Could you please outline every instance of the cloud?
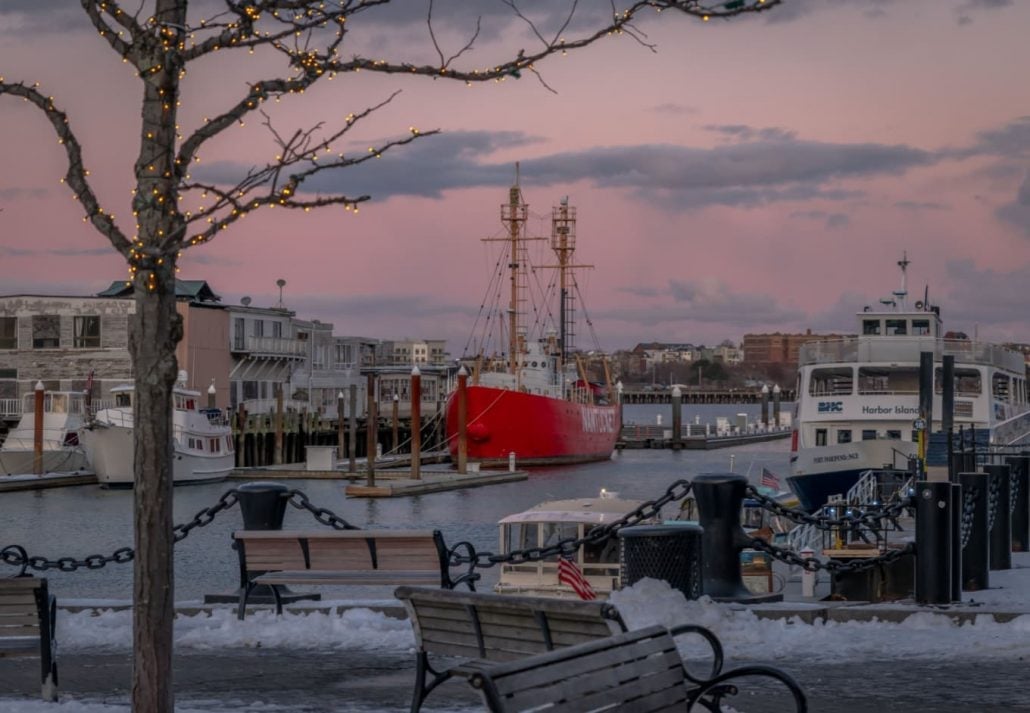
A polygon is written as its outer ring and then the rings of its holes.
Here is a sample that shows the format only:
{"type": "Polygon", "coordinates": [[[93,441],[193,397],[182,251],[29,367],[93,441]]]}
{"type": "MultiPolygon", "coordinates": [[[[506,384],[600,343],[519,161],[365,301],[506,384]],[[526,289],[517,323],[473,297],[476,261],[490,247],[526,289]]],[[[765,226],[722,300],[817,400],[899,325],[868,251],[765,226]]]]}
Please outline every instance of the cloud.
{"type": "MultiPolygon", "coordinates": [[[[941,305],[943,318],[948,329],[957,329],[972,335],[977,325],[1006,338],[1026,341],[1026,285],[1030,284],[1030,265],[1023,266],[1008,272],[978,268],[972,259],[947,261],[945,284],[940,286],[930,285],[930,302],[941,305]]],[[[999,336],[991,337],[982,331],[980,336],[995,339],[999,336]]]]}
{"type": "Polygon", "coordinates": [[[1008,159],[1023,159],[1030,158],[1030,116],[1022,116],[996,129],[985,130],[977,133],[976,140],[971,146],[956,152],[959,157],[982,155],[990,155],[1008,159]]]}
{"type": "Polygon", "coordinates": [[[806,317],[801,310],[780,306],[772,295],[746,293],[717,278],[687,280],[670,280],[665,287],[653,292],[636,288],[622,288],[625,292],[656,297],[660,304],[624,307],[594,312],[594,316],[648,326],[686,322],[731,325],[743,330],[784,322],[795,322],[806,317]]]}
{"type": "Polygon", "coordinates": [[[112,255],[114,251],[112,247],[83,248],[62,248],[46,249],[13,247],[0,245],[0,255],[12,257],[87,257],[112,255]]]}
{"type": "Polygon", "coordinates": [[[837,212],[828,212],[820,210],[811,210],[809,211],[796,211],[791,213],[789,217],[820,221],[824,221],[826,227],[831,229],[846,226],[850,221],[849,215],[837,212]]]}
{"type": "Polygon", "coordinates": [[[708,131],[721,134],[725,137],[741,141],[789,141],[796,138],[796,132],[777,127],[764,127],[760,128],[737,124],[731,125],[708,125],[701,127],[708,131]]]}
{"type": "Polygon", "coordinates": [[[946,205],[938,202],[930,201],[898,201],[893,204],[895,208],[915,212],[926,210],[941,210],[948,209],[946,205]]]}
{"type": "Polygon", "coordinates": [[[13,187],[11,188],[0,188],[0,201],[10,201],[24,199],[37,199],[46,197],[49,193],[48,189],[36,188],[29,188],[13,187]]]}
{"type": "MultiPolygon", "coordinates": [[[[522,174],[538,186],[587,181],[598,187],[630,190],[635,196],[672,211],[712,205],[747,206],[812,199],[845,200],[862,196],[861,192],[832,185],[840,180],[902,174],[913,168],[930,165],[937,160],[933,153],[902,145],[866,144],[837,144],[787,139],[784,131],[776,129],[777,140],[761,140],[704,148],[659,144],[603,147],[546,155],[521,161],[522,174]]],[[[326,171],[304,184],[303,191],[322,194],[371,195],[378,200],[401,195],[439,198],[445,190],[485,186],[505,186],[511,182],[511,162],[489,163],[488,156],[502,149],[527,148],[538,140],[517,132],[463,132],[432,135],[372,162],[342,170],[326,171]]],[[[223,161],[194,171],[200,179],[230,185],[246,172],[245,166],[223,161]]],[[[760,135],[763,130],[742,130],[738,133],[760,135]]]]}
{"type": "Polygon", "coordinates": [[[1000,206],[996,211],[996,216],[1001,220],[1022,230],[1026,236],[1030,238],[1030,170],[1025,176],[1023,181],[1018,190],[1014,201],[1000,206]]]}
{"type": "Polygon", "coordinates": [[[664,114],[680,116],[696,114],[699,111],[696,107],[669,102],[657,105],[651,108],[652,113],[664,114]]]}

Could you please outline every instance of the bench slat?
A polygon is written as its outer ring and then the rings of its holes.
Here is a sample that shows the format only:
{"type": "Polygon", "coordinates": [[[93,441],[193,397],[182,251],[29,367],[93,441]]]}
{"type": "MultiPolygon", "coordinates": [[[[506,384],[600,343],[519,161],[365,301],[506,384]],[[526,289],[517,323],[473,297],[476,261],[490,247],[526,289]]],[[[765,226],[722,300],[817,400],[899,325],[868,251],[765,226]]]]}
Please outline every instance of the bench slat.
{"type": "Polygon", "coordinates": [[[35,636],[38,642],[40,632],[38,621],[33,624],[29,624],[10,626],[0,626],[0,639],[4,639],[12,637],[35,636]]]}
{"type": "Polygon", "coordinates": [[[6,612],[0,609],[0,632],[5,631],[6,627],[10,627],[24,625],[34,625],[38,628],[39,618],[38,612],[34,606],[32,611],[21,610],[6,612]]]}
{"type": "Polygon", "coordinates": [[[434,530],[406,530],[370,529],[368,530],[323,530],[301,531],[269,530],[245,530],[233,532],[233,538],[239,540],[270,540],[283,539],[283,536],[306,538],[310,540],[318,539],[363,540],[370,537],[378,539],[402,538],[434,538],[434,530]]]}
{"type": "Polygon", "coordinates": [[[385,572],[377,570],[346,572],[330,571],[301,570],[295,571],[272,572],[252,578],[252,582],[260,584],[304,584],[351,585],[412,584],[438,584],[440,580],[439,570],[429,571],[420,570],[412,571],[393,571],[385,572]]]}
{"type": "Polygon", "coordinates": [[[28,607],[27,606],[35,607],[36,603],[35,594],[31,591],[24,591],[0,594],[0,606],[28,607]]]}

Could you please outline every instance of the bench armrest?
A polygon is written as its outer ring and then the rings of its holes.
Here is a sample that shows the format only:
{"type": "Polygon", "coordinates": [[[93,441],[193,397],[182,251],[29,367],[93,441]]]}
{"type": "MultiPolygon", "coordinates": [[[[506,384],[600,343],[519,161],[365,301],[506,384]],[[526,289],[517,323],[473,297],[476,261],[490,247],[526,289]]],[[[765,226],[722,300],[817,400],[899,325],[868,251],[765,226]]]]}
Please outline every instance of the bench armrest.
{"type": "Polygon", "coordinates": [[[480,579],[481,575],[475,571],[477,564],[477,553],[471,542],[462,541],[447,550],[447,568],[468,565],[467,571],[457,577],[450,580],[452,590],[460,584],[465,584],[470,590],[475,591],[474,583],[480,579]]]}

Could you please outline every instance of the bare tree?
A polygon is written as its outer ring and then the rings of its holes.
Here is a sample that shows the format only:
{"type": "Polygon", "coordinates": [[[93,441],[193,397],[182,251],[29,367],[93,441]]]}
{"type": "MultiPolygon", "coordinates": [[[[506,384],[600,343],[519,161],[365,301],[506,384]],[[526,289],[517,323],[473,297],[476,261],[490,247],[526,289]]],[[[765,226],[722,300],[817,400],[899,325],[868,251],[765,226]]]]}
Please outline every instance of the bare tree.
{"type": "MultiPolygon", "coordinates": [[[[169,713],[173,707],[171,675],[173,605],[171,492],[172,478],[171,391],[177,375],[175,348],[183,333],[175,307],[175,266],[183,251],[207,242],[246,215],[264,207],[307,210],[339,205],[352,210],[369,196],[307,193],[305,183],[317,174],[360,164],[435,132],[412,130],[356,156],[343,154],[342,145],[349,132],[392,99],[361,109],[332,127],[320,123],[281,134],[261,107],[266,101],[292,98],[326,79],[347,77],[359,71],[478,83],[533,74],[547,87],[537,68],[547,58],[580,49],[612,35],[628,35],[647,48],[654,50],[634,23],[645,13],[673,11],[705,20],[731,17],[770,9],[782,0],[609,0],[604,14],[584,13],[578,0],[553,0],[564,9],[555,31],[544,31],[517,0],[498,0],[504,11],[526,27],[535,44],[475,69],[469,61],[479,37],[479,25],[456,49],[446,52],[438,36],[433,0],[425,0],[426,43],[438,61],[424,64],[341,54],[356,17],[390,4],[391,0],[195,0],[193,13],[188,0],[142,0],[125,9],[119,0],[79,0],[90,23],[112,50],[134,67],[143,88],[140,137],[131,210],[136,222],[130,231],[99,203],[83,161],[82,148],[69,120],[54,98],[33,84],[0,78],[0,93],[26,99],[49,120],[68,157],[64,181],[84,208],[86,218],[127,261],[135,300],[129,344],[135,375],[135,527],[133,709],[150,713],[169,713]],[[259,51],[281,58],[281,75],[251,80],[241,95],[210,111],[208,120],[188,134],[178,126],[180,87],[190,64],[215,53],[230,54],[259,51]],[[279,148],[276,157],[229,184],[192,179],[189,168],[201,151],[228,129],[254,114],[263,118],[279,148]],[[180,207],[189,199],[206,192],[210,202],[202,211],[188,212],[180,207]]],[[[228,90],[207,100],[224,102],[228,90]]]]}

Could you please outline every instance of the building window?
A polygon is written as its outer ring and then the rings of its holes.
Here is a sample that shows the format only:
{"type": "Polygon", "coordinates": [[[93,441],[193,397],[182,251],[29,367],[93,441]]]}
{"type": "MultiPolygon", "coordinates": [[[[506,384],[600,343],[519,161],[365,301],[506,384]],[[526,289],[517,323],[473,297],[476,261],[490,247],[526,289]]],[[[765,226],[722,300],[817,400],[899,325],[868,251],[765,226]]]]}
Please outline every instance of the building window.
{"type": "Polygon", "coordinates": [[[837,430],[837,444],[846,444],[852,442],[852,434],[851,430],[837,430]]]}
{"type": "Polygon", "coordinates": [[[75,348],[98,348],[101,346],[100,329],[100,317],[96,315],[78,316],[74,317],[74,341],[73,343],[75,348]]]}
{"type": "Polygon", "coordinates": [[[259,319],[255,319],[253,322],[253,337],[264,337],[264,324],[263,320],[259,319]]]}
{"type": "Polygon", "coordinates": [[[17,380],[17,369],[0,368],[0,399],[17,399],[18,395],[17,380]]]}
{"type": "Polygon", "coordinates": [[[60,348],[60,317],[57,315],[34,315],[32,318],[32,343],[33,349],[54,348],[60,348]]]}
{"type": "Polygon", "coordinates": [[[246,341],[245,336],[245,322],[244,318],[233,318],[233,327],[234,331],[233,336],[233,349],[239,351],[245,350],[246,341]]]}
{"type": "Polygon", "coordinates": [[[272,322],[272,337],[277,338],[282,338],[282,322],[272,322]]]}
{"type": "Polygon", "coordinates": [[[17,349],[18,344],[17,333],[17,317],[0,317],[0,349],[17,349]]]}

